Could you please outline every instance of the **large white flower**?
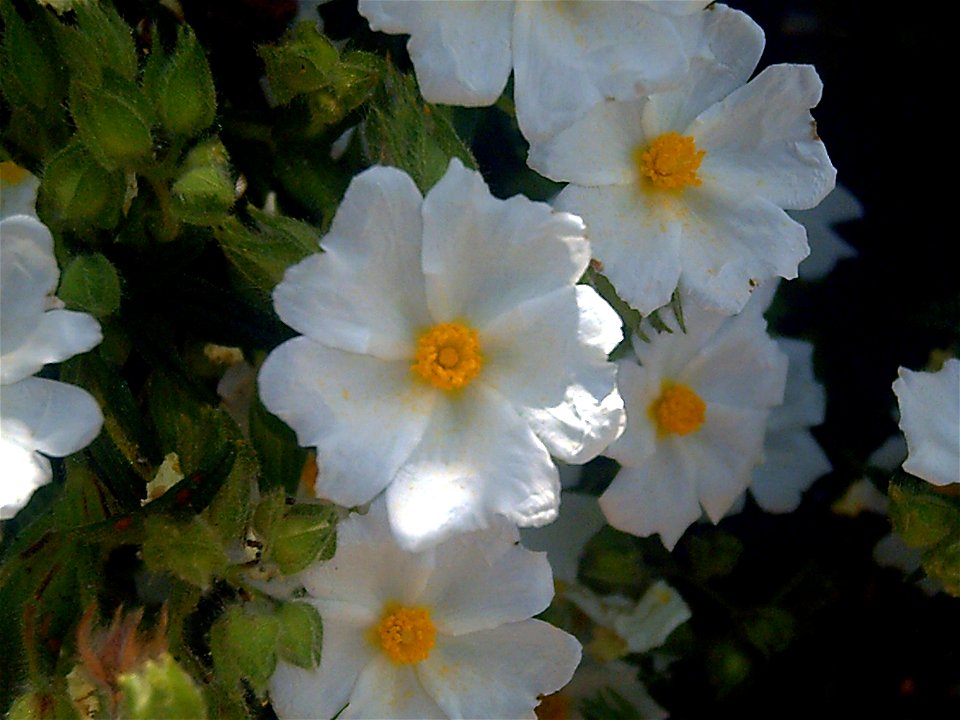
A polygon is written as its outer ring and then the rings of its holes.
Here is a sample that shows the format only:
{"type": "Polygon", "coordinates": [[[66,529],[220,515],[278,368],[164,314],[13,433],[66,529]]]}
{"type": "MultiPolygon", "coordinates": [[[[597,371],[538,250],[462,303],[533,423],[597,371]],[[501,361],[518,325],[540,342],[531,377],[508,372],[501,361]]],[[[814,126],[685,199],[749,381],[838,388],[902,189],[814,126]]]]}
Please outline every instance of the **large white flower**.
{"type": "Polygon", "coordinates": [[[308,593],[305,600],[316,607],[323,620],[323,643],[320,665],[309,670],[280,661],[270,684],[272,703],[281,718],[331,718],[346,706],[339,718],[532,718],[540,695],[555,692],[570,679],[582,653],[576,639],[551,625],[529,618],[547,608],[554,591],[547,556],[520,547],[516,529],[502,522],[490,529],[462,535],[417,554],[398,547],[388,528],[382,501],[377,501],[366,516],[352,516],[340,524],[335,558],[304,571],[300,577],[308,593]]]}
{"type": "Polygon", "coordinates": [[[521,526],[542,525],[556,518],[560,487],[551,454],[567,462],[584,462],[600,453],[622,431],[623,404],[615,388],[615,368],[605,357],[622,336],[620,318],[591,288],[574,285],[588,263],[589,251],[580,219],[519,196],[503,201],[493,198],[480,176],[453,160],[446,174],[423,199],[410,177],[395,168],[375,167],[354,178],[322,244],[324,251],[289,269],[273,295],[279,317],[304,335],[280,345],[266,360],[258,377],[263,404],[293,427],[302,445],[317,447],[317,495],[346,506],[364,504],[385,490],[391,524],[402,546],[417,550],[455,533],[486,527],[495,514],[521,526]]]}
{"type": "Polygon", "coordinates": [[[4,469],[0,483],[0,520],[12,517],[27,501],[36,488],[50,481],[52,474],[47,456],[61,457],[77,451],[93,440],[102,425],[102,414],[94,398],[80,388],[50,379],[31,377],[46,364],[61,361],[93,347],[102,339],[99,324],[88,314],[59,309],[61,305],[52,294],[57,287],[59,272],[53,253],[53,240],[48,228],[33,216],[13,215],[0,220],[0,468],[4,469]]]}
{"type": "Polygon", "coordinates": [[[805,229],[783,210],[814,207],[834,186],[835,173],[808,110],[818,103],[823,85],[811,66],[783,65],[769,67],[744,86],[763,50],[763,32],[745,14],[716,5],[704,14],[708,21],[682,87],[637,100],[600,102],[572,125],[545,142],[532,144],[528,164],[549,178],[570,183],[557,197],[554,205],[584,217],[596,257],[621,297],[645,314],[668,302],[678,283],[702,306],[729,314],[740,311],[755,286],[776,276],[796,278],[798,264],[808,253],[805,229]]]}
{"type": "Polygon", "coordinates": [[[898,372],[899,377],[892,385],[898,399],[900,410],[900,427],[907,439],[908,456],[902,467],[905,471],[936,485],[945,485],[960,482],[960,360],[954,358],[946,361],[940,371],[935,373],[917,372],[901,367],[898,372]]]}
{"type": "Polygon", "coordinates": [[[411,34],[408,46],[423,97],[432,102],[469,106],[491,105],[501,95],[513,68],[515,105],[520,128],[529,141],[541,140],[572,122],[593,104],[608,98],[631,99],[648,92],[677,84],[689,64],[681,34],[697,34],[702,24],[698,14],[708,3],[703,0],[596,2],[589,0],[568,0],[561,2],[537,2],[506,0],[359,0],[359,12],[369,20],[372,29],[394,34],[411,34]]]}
{"type": "Polygon", "coordinates": [[[650,343],[634,340],[635,357],[618,362],[618,383],[627,408],[627,426],[623,436],[606,452],[623,466],[599,502],[611,526],[642,537],[658,532],[666,546],[671,549],[687,527],[701,516],[701,506],[713,522],[718,522],[749,485],[753,467],[763,460],[763,444],[769,410],[783,401],[788,360],[766,333],[766,324],[760,313],[750,312],[728,318],[696,308],[691,302],[683,303],[687,332],[660,333],[650,343]]]}

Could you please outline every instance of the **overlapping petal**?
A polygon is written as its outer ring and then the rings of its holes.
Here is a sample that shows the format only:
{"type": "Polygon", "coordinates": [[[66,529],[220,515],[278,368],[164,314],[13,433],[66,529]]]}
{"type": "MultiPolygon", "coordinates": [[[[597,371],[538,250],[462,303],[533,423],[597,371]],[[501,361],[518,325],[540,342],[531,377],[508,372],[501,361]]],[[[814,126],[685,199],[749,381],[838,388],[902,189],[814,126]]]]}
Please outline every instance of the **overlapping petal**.
{"type": "Polygon", "coordinates": [[[908,472],[936,485],[944,485],[960,482],[960,372],[960,360],[954,358],[946,361],[942,369],[935,373],[916,372],[902,367],[892,387],[898,399],[901,414],[900,427],[906,437],[908,448],[908,457],[902,468],[908,472]]]}

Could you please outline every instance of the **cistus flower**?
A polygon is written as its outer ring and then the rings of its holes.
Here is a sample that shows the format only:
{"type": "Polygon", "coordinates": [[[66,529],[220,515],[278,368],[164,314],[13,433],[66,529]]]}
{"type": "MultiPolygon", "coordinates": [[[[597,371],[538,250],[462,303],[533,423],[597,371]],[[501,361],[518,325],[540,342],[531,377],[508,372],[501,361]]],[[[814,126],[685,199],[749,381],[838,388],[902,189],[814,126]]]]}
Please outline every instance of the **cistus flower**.
{"type": "Polygon", "coordinates": [[[302,599],[317,608],[323,620],[323,644],[319,666],[308,670],[280,660],[269,685],[273,706],[281,718],[520,718],[532,718],[540,696],[557,691],[570,679],[580,659],[581,647],[574,637],[544,622],[530,618],[547,607],[554,592],[547,556],[520,547],[516,529],[501,521],[488,530],[461,535],[417,554],[399,547],[387,525],[383,501],[377,501],[366,516],[353,515],[339,525],[337,551],[332,560],[315,565],[298,575],[308,594],[302,599]]]}
{"type": "Polygon", "coordinates": [[[702,0],[609,2],[570,0],[561,2],[422,0],[359,0],[359,11],[376,31],[411,35],[407,45],[423,97],[431,102],[465,106],[492,105],[504,90],[512,68],[514,75],[514,97],[519,127],[529,141],[541,140],[567,125],[594,104],[608,98],[627,99],[676,84],[687,70],[689,60],[681,34],[696,34],[700,22],[696,15],[709,3],[702,0]]]}
{"type": "Polygon", "coordinates": [[[900,427],[906,437],[908,455],[902,469],[915,476],[939,486],[960,482],[960,360],[953,358],[946,361],[937,373],[915,372],[903,367],[898,369],[898,378],[892,385],[898,400],[900,411],[900,427]]]}
{"type": "Polygon", "coordinates": [[[774,277],[796,278],[798,264],[808,253],[805,229],[783,210],[814,207],[834,186],[835,173],[809,111],[819,101],[822,85],[813,67],[801,65],[770,66],[744,86],[764,49],[762,30],[743,13],[715,5],[705,12],[706,30],[689,41],[695,44],[689,71],[681,87],[633,101],[603,101],[549,140],[531,144],[529,166],[553,180],[570,183],[556,198],[555,206],[584,217],[595,255],[620,296],[644,315],[667,303],[678,285],[701,306],[728,314],[739,312],[756,286],[774,277]]]}
{"type": "Polygon", "coordinates": [[[575,284],[588,265],[589,249],[580,219],[519,196],[503,201],[493,198],[480,176],[454,159],[443,177],[424,199],[409,176],[395,168],[373,167],[354,178],[322,244],[324,251],[288,269],[273,295],[278,316],[303,335],[286,342],[269,354],[258,376],[263,404],[296,430],[300,444],[317,448],[316,495],[346,506],[362,505],[384,491],[392,527],[402,547],[418,550],[456,533],[486,527],[497,514],[520,526],[539,526],[555,519],[561,490],[551,454],[564,461],[582,463],[601,453],[623,428],[623,406],[615,387],[615,368],[605,356],[622,339],[621,321],[593,289],[575,284]]]}
{"type": "Polygon", "coordinates": [[[750,484],[753,468],[763,460],[763,445],[769,411],[783,401],[788,360],[766,332],[766,324],[760,313],[750,312],[729,318],[683,303],[686,332],[660,333],[649,343],[634,338],[635,356],[618,361],[618,383],[627,409],[627,425],[622,437],[605,452],[623,466],[600,499],[600,505],[611,526],[640,537],[659,533],[664,544],[671,549],[687,527],[701,516],[701,506],[713,522],[718,522],[750,484]]]}
{"type": "Polygon", "coordinates": [[[59,309],[63,306],[53,295],[58,283],[59,272],[53,252],[53,240],[48,228],[31,215],[14,215],[0,219],[0,468],[4,469],[0,483],[0,520],[12,517],[28,500],[36,488],[50,481],[53,472],[46,456],[61,457],[73,453],[90,443],[99,432],[103,419],[99,406],[91,395],[78,387],[50,379],[31,377],[49,363],[58,362],[95,347],[102,339],[99,323],[89,314],[59,309]]]}

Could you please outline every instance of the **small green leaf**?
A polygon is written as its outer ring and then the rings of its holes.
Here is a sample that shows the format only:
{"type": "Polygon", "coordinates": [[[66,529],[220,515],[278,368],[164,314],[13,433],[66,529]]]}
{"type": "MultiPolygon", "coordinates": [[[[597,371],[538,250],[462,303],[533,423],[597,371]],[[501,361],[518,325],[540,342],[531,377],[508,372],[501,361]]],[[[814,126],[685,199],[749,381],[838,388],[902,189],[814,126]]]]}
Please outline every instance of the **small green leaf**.
{"type": "Polygon", "coordinates": [[[248,613],[239,607],[231,607],[213,624],[210,635],[210,646],[218,679],[228,685],[234,685],[246,678],[257,692],[263,692],[276,667],[278,638],[280,629],[280,622],[275,615],[248,613]]]}
{"type": "Polygon", "coordinates": [[[113,265],[101,254],[97,254],[77,256],[64,270],[58,291],[58,296],[69,308],[88,312],[98,317],[105,317],[119,310],[121,293],[119,278],[113,265]]]}
{"type": "Polygon", "coordinates": [[[207,717],[206,708],[202,692],[187,672],[177,664],[168,653],[155,660],[147,660],[136,672],[121,674],[117,681],[121,692],[119,716],[131,720],[181,720],[185,718],[201,720],[207,717]]]}
{"type": "Polygon", "coordinates": [[[316,667],[320,661],[322,645],[322,620],[316,609],[311,605],[300,602],[284,603],[278,610],[279,632],[278,651],[281,658],[298,666],[310,669],[316,667]]]}
{"type": "Polygon", "coordinates": [[[50,221],[78,230],[94,227],[109,228],[116,226],[120,216],[126,183],[122,172],[111,172],[100,166],[79,141],[66,146],[51,159],[44,170],[39,191],[38,204],[41,215],[50,221]]]}
{"type": "Polygon", "coordinates": [[[932,547],[955,531],[960,529],[960,506],[949,498],[938,495],[924,487],[919,481],[907,480],[898,484],[892,483],[889,488],[890,508],[890,517],[896,530],[908,545],[922,549],[932,547]]]}
{"type": "Polygon", "coordinates": [[[314,92],[335,85],[339,55],[332,43],[311,24],[302,23],[295,26],[285,39],[277,45],[261,45],[258,51],[265,64],[266,73],[272,95],[278,104],[285,105],[299,95],[314,92]]]}
{"type": "Polygon", "coordinates": [[[301,571],[314,562],[330,558],[334,554],[336,543],[336,512],[332,506],[312,504],[299,504],[288,507],[285,515],[274,523],[270,535],[265,543],[264,560],[275,562],[282,573],[288,575],[301,571]]]}
{"type": "Polygon", "coordinates": [[[142,550],[143,560],[152,572],[167,572],[202,589],[208,589],[214,578],[222,575],[227,566],[227,558],[218,535],[208,523],[196,517],[184,522],[175,521],[160,515],[152,515],[145,518],[144,525],[145,538],[142,550]]]}
{"type": "Polygon", "coordinates": [[[174,209],[178,217],[186,222],[199,225],[216,225],[227,220],[226,216],[235,201],[235,183],[232,177],[227,151],[219,139],[215,138],[198,145],[189,152],[181,167],[181,174],[173,185],[172,190],[175,202],[174,209]]]}
{"type": "Polygon", "coordinates": [[[107,73],[100,84],[92,85],[77,81],[70,82],[70,109],[77,127],[78,136],[90,152],[104,168],[110,170],[132,167],[152,153],[153,145],[150,110],[140,89],[132,82],[107,73]]]}

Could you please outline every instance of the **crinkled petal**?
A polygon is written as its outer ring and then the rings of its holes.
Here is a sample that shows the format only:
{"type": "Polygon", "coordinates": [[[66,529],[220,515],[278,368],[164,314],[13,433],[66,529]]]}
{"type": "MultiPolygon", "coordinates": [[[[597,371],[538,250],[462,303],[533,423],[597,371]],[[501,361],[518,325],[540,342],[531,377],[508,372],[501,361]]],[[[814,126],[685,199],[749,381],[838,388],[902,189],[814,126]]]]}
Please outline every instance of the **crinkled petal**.
{"type": "Polygon", "coordinates": [[[790,279],[796,277],[798,264],[808,253],[805,230],[781,209],[758,195],[735,194],[718,179],[708,184],[705,177],[703,187],[687,189],[684,194],[686,213],[682,226],[681,250],[683,267],[681,285],[704,308],[728,314],[739,312],[745,305],[753,288],[777,276],[790,279]]]}
{"type": "Polygon", "coordinates": [[[0,236],[3,240],[0,247],[0,350],[6,367],[6,356],[22,345],[35,330],[40,316],[46,308],[47,298],[56,288],[59,272],[53,252],[53,240],[49,229],[33,216],[15,215],[0,220],[0,236]]]}
{"type": "Polygon", "coordinates": [[[459,160],[453,158],[445,175],[428,194],[423,204],[423,271],[426,277],[427,301],[436,322],[465,319],[476,327],[483,327],[498,315],[525,301],[574,284],[585,270],[590,257],[590,247],[584,236],[584,227],[579,218],[555,211],[546,204],[533,202],[522,196],[515,196],[505,201],[493,198],[479,173],[466,169],[459,160]]]}
{"type": "Polygon", "coordinates": [[[577,214],[584,218],[594,255],[601,263],[603,272],[613,284],[621,297],[643,314],[648,314],[669,301],[681,275],[681,250],[683,225],[670,217],[669,210],[649,204],[633,186],[612,186],[593,188],[570,185],[559,194],[555,202],[557,207],[577,214]]]}
{"type": "Polygon", "coordinates": [[[579,2],[575,3],[517,2],[513,38],[515,93],[518,123],[525,137],[532,142],[540,141],[568,125],[591,106],[608,98],[620,100],[632,99],[678,82],[689,65],[675,24],[696,21],[657,13],[646,3],[579,2]]]}
{"type": "Polygon", "coordinates": [[[270,681],[269,688],[272,706],[279,717],[284,719],[319,718],[333,718],[349,700],[358,678],[365,667],[371,663],[376,655],[376,650],[365,634],[365,628],[345,623],[341,620],[329,623],[327,617],[323,617],[323,642],[320,665],[313,669],[302,668],[280,660],[270,681]]]}
{"type": "Polygon", "coordinates": [[[491,390],[475,384],[457,396],[441,399],[420,444],[397,474],[386,493],[391,525],[401,547],[416,551],[435,544],[454,534],[488,527],[494,515],[501,514],[519,526],[539,526],[556,518],[560,489],[557,471],[543,445],[509,403],[491,390]]]}
{"type": "Polygon", "coordinates": [[[49,461],[44,457],[30,448],[23,445],[11,436],[6,419],[0,419],[0,465],[3,469],[3,476],[0,480],[0,520],[10,519],[27,503],[35,490],[51,481],[52,473],[49,461]]]}
{"type": "Polygon", "coordinates": [[[706,151],[701,170],[701,176],[723,183],[729,191],[739,195],[758,195],[781,208],[804,209],[815,206],[834,188],[836,174],[809,111],[819,102],[822,84],[814,68],[807,65],[776,65],[767,68],[750,82],[701,114],[690,128],[698,147],[706,151]]]}
{"type": "Polygon", "coordinates": [[[318,476],[315,487],[317,495],[346,506],[366,503],[386,487],[420,441],[431,418],[434,393],[412,379],[409,361],[387,362],[371,356],[354,354],[320,345],[305,337],[297,337],[279,346],[268,356],[259,373],[260,396],[265,406],[294,429],[301,445],[317,449],[318,476]]]}
{"type": "Polygon", "coordinates": [[[528,620],[460,636],[439,638],[433,652],[418,668],[421,682],[445,713],[445,717],[486,719],[495,718],[519,718],[534,720],[539,696],[555,692],[569,681],[580,660],[582,648],[574,637],[542,621],[528,620]]]}
{"type": "Polygon", "coordinates": [[[2,386],[2,414],[5,423],[17,423],[29,436],[20,438],[20,443],[50,456],[62,457],[73,453],[89,444],[98,434],[103,421],[103,415],[97,402],[87,391],[73,385],[43,378],[30,377],[13,384],[2,386]]]}
{"type": "Polygon", "coordinates": [[[903,465],[904,470],[933,484],[942,485],[960,482],[960,390],[960,359],[949,359],[938,373],[915,372],[905,368],[899,368],[899,378],[892,385],[898,399],[901,413],[900,427],[906,437],[908,448],[908,459],[903,465]]]}
{"type": "Polygon", "coordinates": [[[407,45],[423,97],[430,102],[472,107],[489,105],[495,102],[504,89],[512,65],[511,36],[514,3],[497,0],[473,0],[469,2],[454,0],[433,0],[426,2],[415,0],[360,0],[358,7],[360,14],[367,18],[372,29],[394,34],[411,34],[407,45]]]}
{"type": "Polygon", "coordinates": [[[768,433],[764,445],[764,462],[754,469],[750,485],[751,493],[761,508],[768,512],[781,513],[791,512],[799,506],[803,492],[817,479],[832,469],[829,459],[812,435],[806,430],[783,431],[768,433]]]}
{"type": "Polygon", "coordinates": [[[690,459],[679,449],[667,446],[661,448],[641,465],[634,467],[623,467],[600,499],[600,507],[613,527],[640,537],[659,533],[665,546],[671,550],[686,529],[702,515],[697,495],[695,469],[690,466],[690,459]]]}
{"type": "Polygon", "coordinates": [[[102,332],[98,321],[87,313],[65,310],[50,310],[33,317],[32,331],[18,347],[9,352],[3,351],[0,379],[4,384],[16,382],[38,372],[45,364],[59,362],[91,349],[102,341],[102,332]]]}
{"type": "Polygon", "coordinates": [[[365,171],[353,179],[335,216],[329,232],[323,239],[324,253],[309,257],[288,269],[273,293],[277,313],[285,323],[319,343],[351,352],[369,354],[390,360],[413,356],[417,333],[430,322],[426,309],[420,269],[422,227],[420,212],[422,197],[410,177],[398,169],[378,166],[365,171]]]}
{"type": "MultiPolygon", "coordinates": [[[[553,577],[546,554],[527,550],[518,543],[500,537],[505,531],[497,526],[489,530],[453,537],[436,549],[436,566],[419,602],[435,609],[432,618],[440,634],[447,635],[461,635],[527,619],[543,611],[549,605],[554,593],[553,577]]],[[[513,538],[517,539],[516,528],[510,528],[513,538]]]]}
{"type": "Polygon", "coordinates": [[[339,717],[344,720],[353,719],[428,720],[446,718],[444,713],[418,679],[419,666],[394,664],[385,654],[377,654],[361,673],[350,697],[350,703],[339,717]]]}

